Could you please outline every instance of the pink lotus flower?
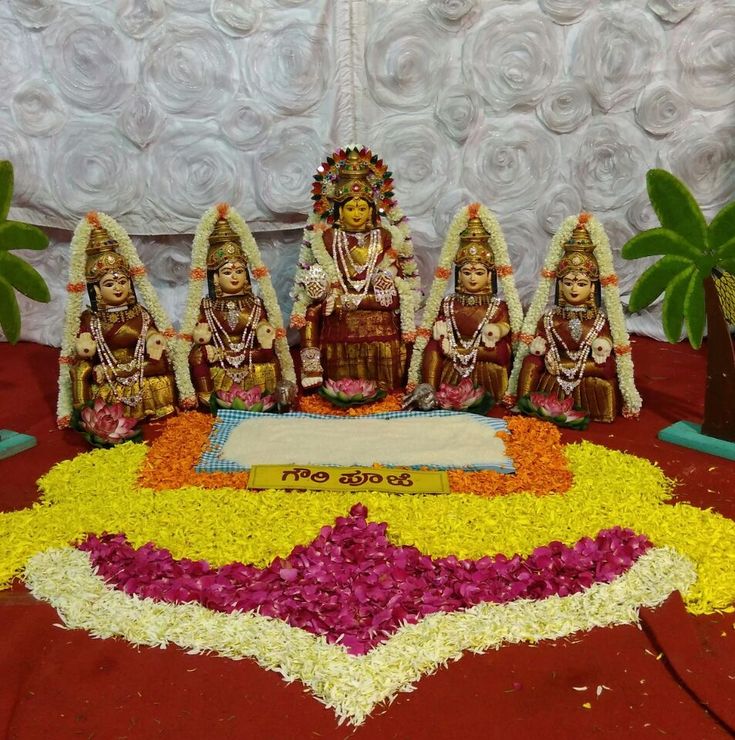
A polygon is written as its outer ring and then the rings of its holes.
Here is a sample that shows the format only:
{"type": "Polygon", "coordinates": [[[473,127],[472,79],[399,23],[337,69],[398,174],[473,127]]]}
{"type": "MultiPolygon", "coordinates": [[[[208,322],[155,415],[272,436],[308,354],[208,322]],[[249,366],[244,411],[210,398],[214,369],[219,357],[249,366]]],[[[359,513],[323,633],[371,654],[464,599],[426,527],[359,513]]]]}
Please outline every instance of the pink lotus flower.
{"type": "Polygon", "coordinates": [[[344,402],[359,401],[372,398],[377,392],[376,382],[367,380],[345,378],[338,380],[327,380],[323,386],[324,393],[328,396],[344,402]]]}
{"type": "Polygon", "coordinates": [[[530,393],[530,402],[536,407],[542,416],[554,419],[560,418],[570,422],[574,422],[585,418],[584,412],[574,410],[573,406],[574,402],[571,395],[562,400],[552,395],[548,395],[543,393],[530,393]]]}
{"type": "Polygon", "coordinates": [[[81,427],[93,437],[105,444],[117,444],[132,438],[137,434],[137,419],[124,416],[124,404],[118,403],[109,405],[100,399],[96,399],[92,407],[85,407],[81,412],[81,427]]]}
{"type": "Polygon", "coordinates": [[[228,391],[218,391],[216,394],[218,404],[222,407],[255,412],[262,412],[267,411],[275,405],[275,399],[273,394],[266,394],[262,392],[260,386],[254,386],[247,391],[234,383],[228,391]]]}
{"type": "Polygon", "coordinates": [[[479,386],[475,386],[469,378],[465,378],[458,385],[454,386],[447,384],[441,384],[436,393],[436,399],[442,409],[464,411],[475,405],[481,401],[485,395],[485,390],[479,386]]]}

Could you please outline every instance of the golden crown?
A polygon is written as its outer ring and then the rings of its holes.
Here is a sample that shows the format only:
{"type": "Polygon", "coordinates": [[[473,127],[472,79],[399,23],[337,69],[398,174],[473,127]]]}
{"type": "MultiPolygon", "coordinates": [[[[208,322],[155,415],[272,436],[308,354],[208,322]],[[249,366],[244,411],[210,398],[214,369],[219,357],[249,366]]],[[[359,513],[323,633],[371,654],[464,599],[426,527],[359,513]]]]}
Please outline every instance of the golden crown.
{"type": "Polygon", "coordinates": [[[571,236],[563,246],[564,255],[559,262],[556,271],[559,278],[571,272],[584,272],[593,280],[597,280],[599,276],[599,266],[593,254],[595,247],[586,228],[582,223],[578,223],[571,236]]]}
{"type": "Polygon", "coordinates": [[[367,163],[361,159],[357,149],[347,150],[347,158],[342,164],[334,187],[333,200],[340,203],[353,198],[363,198],[372,203],[374,199],[374,193],[368,178],[371,173],[367,163]]]}
{"type": "Polygon", "coordinates": [[[122,273],[130,278],[130,269],[128,263],[116,250],[119,245],[117,241],[111,237],[107,231],[101,227],[95,225],[92,229],[86,249],[87,256],[85,268],[86,281],[92,283],[98,282],[107,274],[111,272],[122,273]]]}
{"type": "Polygon", "coordinates": [[[242,249],[239,236],[234,232],[225,218],[220,218],[216,223],[209,237],[209,247],[207,257],[207,269],[212,270],[217,270],[228,262],[241,261],[246,264],[247,260],[242,249]]]}
{"type": "Polygon", "coordinates": [[[467,227],[460,234],[460,245],[454,258],[454,262],[458,267],[468,263],[482,263],[491,269],[494,264],[494,255],[490,246],[490,235],[485,229],[479,217],[469,218],[467,227]]]}

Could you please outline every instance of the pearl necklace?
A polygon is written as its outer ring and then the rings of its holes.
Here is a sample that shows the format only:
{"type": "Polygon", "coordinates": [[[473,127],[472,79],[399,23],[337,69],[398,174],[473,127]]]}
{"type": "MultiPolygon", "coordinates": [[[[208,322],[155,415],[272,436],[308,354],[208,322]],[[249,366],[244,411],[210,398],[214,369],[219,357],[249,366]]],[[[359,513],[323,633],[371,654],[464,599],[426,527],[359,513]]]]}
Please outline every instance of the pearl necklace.
{"type": "Polygon", "coordinates": [[[203,306],[205,317],[212,333],[213,344],[219,351],[218,363],[223,370],[234,382],[239,383],[252,372],[252,357],[256,336],[256,330],[262,316],[262,308],[260,300],[256,298],[251,309],[250,316],[242,332],[239,342],[232,341],[227,332],[214,313],[212,300],[206,297],[203,302],[203,306]],[[248,363],[247,368],[239,369],[246,359],[248,363]]]}
{"type": "MultiPolygon", "coordinates": [[[[334,249],[338,280],[343,291],[343,304],[348,308],[357,308],[364,297],[367,295],[381,249],[380,234],[380,229],[374,229],[369,232],[368,251],[367,259],[364,265],[357,264],[352,256],[346,232],[340,229],[335,229],[334,249]],[[356,279],[352,277],[365,272],[365,279],[356,279]]],[[[359,246],[363,244],[366,237],[362,232],[359,236],[355,235],[359,246]]]]}
{"type": "Polygon", "coordinates": [[[499,300],[495,296],[490,300],[485,314],[469,340],[465,340],[462,336],[457,325],[454,311],[455,295],[444,297],[442,308],[444,315],[448,317],[450,330],[448,338],[449,350],[448,354],[452,361],[455,370],[463,379],[469,377],[475,369],[483,329],[487,323],[491,321],[499,307],[499,300]]]}
{"type": "Polygon", "coordinates": [[[151,319],[147,312],[141,310],[142,318],[142,324],[140,333],[133,352],[133,359],[126,363],[118,362],[105,339],[102,327],[102,322],[97,312],[92,315],[90,325],[92,337],[96,343],[101,365],[105,379],[116,401],[131,407],[137,406],[142,400],[145,343],[151,319]],[[132,388],[138,383],[138,392],[128,396],[122,395],[120,387],[132,388]]]}
{"type": "Polygon", "coordinates": [[[598,312],[593,325],[587,333],[577,350],[570,350],[563,339],[554,326],[552,317],[554,312],[547,312],[544,316],[544,327],[549,347],[548,351],[554,363],[558,369],[557,382],[566,395],[571,395],[584,378],[585,364],[591,351],[591,346],[604,326],[606,321],[605,316],[602,312],[598,312]],[[562,367],[559,346],[560,345],[566,356],[575,363],[571,368],[562,367]]]}

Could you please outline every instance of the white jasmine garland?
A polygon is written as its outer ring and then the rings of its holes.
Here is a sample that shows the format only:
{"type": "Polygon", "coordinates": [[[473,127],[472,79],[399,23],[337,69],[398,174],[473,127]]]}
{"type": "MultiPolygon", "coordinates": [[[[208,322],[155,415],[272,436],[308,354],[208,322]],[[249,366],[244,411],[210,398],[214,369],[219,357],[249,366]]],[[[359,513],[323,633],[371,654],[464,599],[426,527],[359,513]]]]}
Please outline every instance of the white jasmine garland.
{"type": "Polygon", "coordinates": [[[630,350],[630,339],[624,318],[612,253],[606,233],[600,222],[592,215],[587,225],[591,240],[596,247],[595,252],[600,271],[601,288],[603,303],[611,331],[616,358],[616,369],[623,402],[623,414],[627,416],[638,416],[642,406],[642,399],[636,387],[634,377],[634,367],[630,350]]]}
{"type": "MultiPolygon", "coordinates": [[[[408,386],[413,387],[420,382],[420,370],[423,353],[428,343],[432,328],[437,317],[452,274],[454,259],[459,248],[461,232],[466,229],[469,221],[469,205],[464,207],[457,213],[449,227],[437,266],[437,272],[444,271],[448,277],[435,276],[425,305],[421,328],[414,347],[408,374],[408,386]]],[[[521,330],[523,319],[522,307],[512,272],[507,245],[501,227],[494,214],[485,205],[479,205],[478,214],[483,226],[490,236],[490,243],[495,259],[495,265],[504,273],[499,279],[509,311],[511,330],[514,336],[521,330]]]]}
{"type": "Polygon", "coordinates": [[[58,384],[57,423],[62,428],[68,426],[73,404],[71,378],[68,365],[75,356],[75,342],[79,327],[84,304],[84,291],[70,290],[72,286],[86,285],[85,269],[86,259],[86,249],[93,225],[85,217],[78,223],[73,235],[70,247],[71,252],[66,306],[61,345],[58,384]]]}

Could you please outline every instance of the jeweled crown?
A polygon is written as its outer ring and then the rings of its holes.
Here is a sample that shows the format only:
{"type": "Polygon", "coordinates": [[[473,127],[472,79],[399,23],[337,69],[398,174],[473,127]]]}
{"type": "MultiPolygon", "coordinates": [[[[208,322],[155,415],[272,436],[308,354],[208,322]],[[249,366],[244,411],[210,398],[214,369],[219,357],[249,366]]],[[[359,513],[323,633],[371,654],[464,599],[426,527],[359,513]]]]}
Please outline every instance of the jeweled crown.
{"type": "Polygon", "coordinates": [[[374,200],[374,192],[369,180],[370,170],[366,162],[361,159],[357,149],[349,149],[347,153],[346,160],[341,163],[339,174],[334,187],[333,200],[340,203],[353,198],[363,198],[372,204],[374,200]]]}
{"type": "Polygon", "coordinates": [[[216,271],[228,262],[240,261],[246,264],[247,260],[242,249],[239,236],[233,231],[226,218],[220,218],[216,223],[209,237],[209,247],[207,255],[207,269],[216,271]]]}
{"type": "Polygon", "coordinates": [[[93,283],[99,282],[106,274],[112,272],[122,273],[130,278],[130,269],[126,260],[117,252],[118,242],[110,236],[108,232],[102,227],[95,225],[92,229],[86,249],[87,257],[85,267],[86,282],[93,283]]]}
{"type": "Polygon", "coordinates": [[[564,254],[558,264],[556,272],[559,278],[571,272],[584,272],[593,280],[597,280],[599,276],[599,266],[593,253],[595,248],[588,231],[584,224],[580,222],[575,227],[571,236],[563,246],[564,254]]]}
{"type": "Polygon", "coordinates": [[[460,245],[455,255],[454,262],[458,267],[468,263],[481,263],[492,269],[494,263],[494,255],[490,245],[490,236],[479,217],[469,218],[467,227],[461,232],[459,237],[460,245]]]}

